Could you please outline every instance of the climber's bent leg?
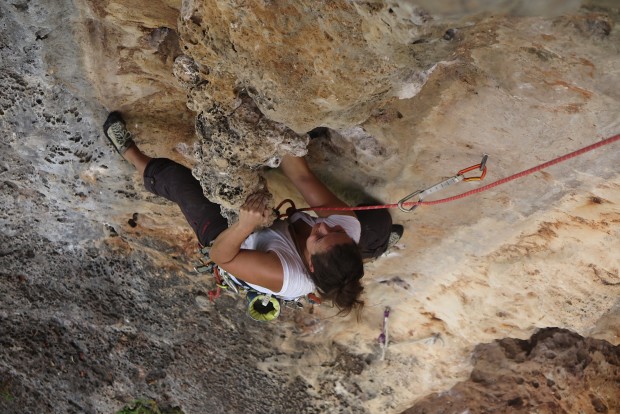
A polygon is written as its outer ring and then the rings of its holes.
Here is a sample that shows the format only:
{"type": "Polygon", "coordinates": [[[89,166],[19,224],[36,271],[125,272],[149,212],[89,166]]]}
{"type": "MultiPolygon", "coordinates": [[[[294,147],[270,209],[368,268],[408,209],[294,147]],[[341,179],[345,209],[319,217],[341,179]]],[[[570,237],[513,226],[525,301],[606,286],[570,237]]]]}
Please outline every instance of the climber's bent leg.
{"type": "Polygon", "coordinates": [[[132,144],[122,155],[123,157],[132,164],[141,175],[143,175],[146,167],[152,158],[146,155],[138,148],[136,144],[132,144]]]}
{"type": "Polygon", "coordinates": [[[228,227],[227,221],[221,214],[219,205],[210,201],[204,196],[202,188],[189,169],[169,159],[161,158],[153,158],[148,163],[144,171],[144,184],[147,190],[163,197],[178,204],[186,219],[196,234],[200,243],[204,246],[208,245],[223,231],[228,227]]]}

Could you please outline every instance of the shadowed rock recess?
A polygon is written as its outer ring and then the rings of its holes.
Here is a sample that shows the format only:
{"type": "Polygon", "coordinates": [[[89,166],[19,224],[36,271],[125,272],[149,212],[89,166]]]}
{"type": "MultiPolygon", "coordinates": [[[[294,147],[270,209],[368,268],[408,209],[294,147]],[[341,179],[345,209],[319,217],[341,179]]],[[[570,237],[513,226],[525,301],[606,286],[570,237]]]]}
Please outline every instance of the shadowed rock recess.
{"type": "Polygon", "coordinates": [[[191,168],[207,196],[220,204],[230,222],[248,193],[267,187],[275,203],[286,198],[305,204],[276,169],[285,154],[306,155],[315,172],[341,197],[352,203],[380,200],[390,203],[444,179],[490,154],[486,181],[459,183],[437,194],[436,199],[462,193],[620,133],[620,6],[616,0],[327,1],[293,0],[4,0],[0,10],[0,413],[115,413],[137,401],[152,401],[165,413],[618,413],[620,405],[620,143],[611,145],[470,198],[406,213],[392,210],[394,221],[405,226],[405,235],[389,253],[364,266],[365,307],[360,316],[337,317],[330,305],[285,309],[276,323],[259,325],[246,316],[245,301],[227,292],[211,303],[213,280],[192,270],[198,258],[196,238],[175,205],[144,191],[141,177],[109,146],[100,128],[109,111],[121,110],[139,146],[150,155],[168,157],[191,168]],[[390,311],[388,348],[382,349],[378,340],[386,306],[390,311]]]}

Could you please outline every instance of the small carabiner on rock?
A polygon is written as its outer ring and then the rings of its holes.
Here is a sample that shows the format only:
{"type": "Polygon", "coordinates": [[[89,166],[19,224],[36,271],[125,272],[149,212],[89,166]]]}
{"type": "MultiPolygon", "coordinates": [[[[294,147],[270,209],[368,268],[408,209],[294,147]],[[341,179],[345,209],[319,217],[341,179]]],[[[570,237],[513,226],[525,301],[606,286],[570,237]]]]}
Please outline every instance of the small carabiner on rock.
{"type": "Polygon", "coordinates": [[[482,159],[480,163],[461,170],[456,174],[459,176],[463,176],[463,181],[479,181],[483,180],[486,175],[487,170],[486,163],[488,158],[488,154],[484,154],[482,159]],[[482,172],[480,176],[474,177],[464,177],[464,174],[477,169],[482,172]]]}

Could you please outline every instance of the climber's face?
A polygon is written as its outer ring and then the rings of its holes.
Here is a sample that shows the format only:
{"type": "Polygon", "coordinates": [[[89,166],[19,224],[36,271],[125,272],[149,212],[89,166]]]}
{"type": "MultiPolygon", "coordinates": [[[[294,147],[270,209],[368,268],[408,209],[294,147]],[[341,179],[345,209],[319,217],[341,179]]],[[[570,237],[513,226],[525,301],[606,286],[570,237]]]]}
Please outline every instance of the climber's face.
{"type": "Polygon", "coordinates": [[[330,250],[334,246],[340,244],[353,243],[353,241],[344,230],[344,228],[338,225],[331,227],[324,223],[318,223],[313,226],[310,234],[307,240],[306,245],[309,254],[311,255],[324,253],[330,250]]]}

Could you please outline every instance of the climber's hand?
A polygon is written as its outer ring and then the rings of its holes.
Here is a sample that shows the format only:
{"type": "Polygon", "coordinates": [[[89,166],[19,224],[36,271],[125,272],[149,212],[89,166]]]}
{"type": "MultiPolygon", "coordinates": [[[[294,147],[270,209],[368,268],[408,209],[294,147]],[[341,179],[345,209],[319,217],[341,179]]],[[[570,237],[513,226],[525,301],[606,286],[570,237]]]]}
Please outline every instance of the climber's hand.
{"type": "Polygon", "coordinates": [[[268,225],[271,214],[271,209],[267,208],[270,197],[268,193],[260,191],[248,196],[245,202],[240,208],[239,221],[239,225],[243,228],[252,231],[259,227],[262,227],[268,225]]]}

